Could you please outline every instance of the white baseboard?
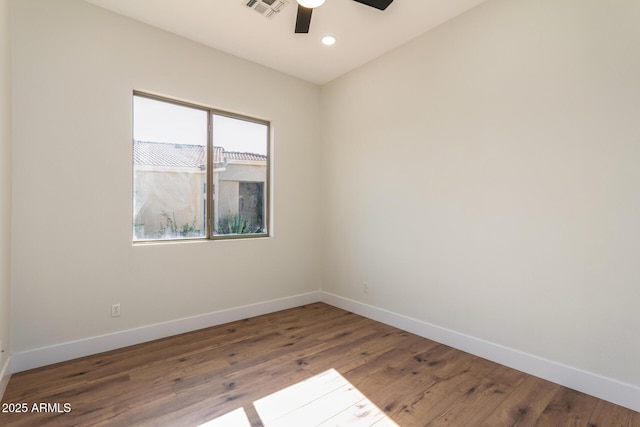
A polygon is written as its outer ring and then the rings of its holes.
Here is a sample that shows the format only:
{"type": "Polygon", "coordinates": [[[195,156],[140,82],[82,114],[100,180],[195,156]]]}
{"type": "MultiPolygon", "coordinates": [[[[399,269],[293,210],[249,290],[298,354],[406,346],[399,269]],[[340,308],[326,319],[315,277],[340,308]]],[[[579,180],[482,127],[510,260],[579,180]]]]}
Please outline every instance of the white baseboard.
{"type": "Polygon", "coordinates": [[[14,373],[111,350],[150,341],[200,329],[282,310],[320,301],[319,291],[243,306],[151,325],[60,344],[13,354],[11,368],[14,373]]]}
{"type": "Polygon", "coordinates": [[[320,292],[321,301],[383,323],[495,362],[616,404],[640,412],[640,387],[585,371],[499,345],[427,323],[422,321],[326,292],[320,292]]]}
{"type": "Polygon", "coordinates": [[[14,354],[6,361],[0,372],[0,397],[4,393],[10,374],[38,367],[124,347],[195,330],[321,301],[366,317],[524,372],[640,412],[640,391],[639,387],[568,366],[450,330],[373,306],[326,292],[313,292],[224,310],[75,341],[14,354]]]}
{"type": "Polygon", "coordinates": [[[11,361],[12,359],[10,355],[5,361],[5,362],[0,370],[0,401],[3,401],[3,397],[11,375],[11,361]]]}

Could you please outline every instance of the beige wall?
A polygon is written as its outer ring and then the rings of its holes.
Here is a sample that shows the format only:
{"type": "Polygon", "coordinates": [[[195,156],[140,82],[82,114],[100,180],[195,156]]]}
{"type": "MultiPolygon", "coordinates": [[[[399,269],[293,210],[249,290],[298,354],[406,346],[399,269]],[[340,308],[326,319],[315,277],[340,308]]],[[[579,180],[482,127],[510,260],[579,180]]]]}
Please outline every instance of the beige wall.
{"type": "Polygon", "coordinates": [[[638,255],[640,238],[640,121],[638,117],[640,102],[640,2],[633,0],[606,2],[598,0],[492,0],[323,87],[323,175],[322,202],[324,257],[323,290],[547,359],[640,386],[640,343],[635,334],[640,328],[638,255]],[[362,293],[362,281],[369,281],[369,293],[362,293]]]}
{"type": "MultiPolygon", "coordinates": [[[[4,352],[0,354],[0,371],[1,371],[10,353],[9,349],[10,317],[11,256],[11,211],[12,205],[11,186],[11,67],[10,20],[10,0],[0,0],[0,339],[4,352]]],[[[0,378],[0,396],[2,393],[2,378],[0,378]]]]}
{"type": "Polygon", "coordinates": [[[13,165],[14,189],[13,350],[17,352],[292,295],[315,291],[319,289],[319,232],[308,224],[318,223],[318,142],[319,87],[122,17],[79,0],[22,0],[14,2],[14,142],[13,165]],[[132,188],[131,136],[132,92],[135,88],[272,121],[274,163],[274,237],[267,239],[131,246],[132,188]],[[122,303],[122,317],[111,319],[109,306],[116,302],[122,303]],[[246,77],[260,75],[260,82],[246,77]],[[246,269],[248,258],[254,268],[246,269]]]}

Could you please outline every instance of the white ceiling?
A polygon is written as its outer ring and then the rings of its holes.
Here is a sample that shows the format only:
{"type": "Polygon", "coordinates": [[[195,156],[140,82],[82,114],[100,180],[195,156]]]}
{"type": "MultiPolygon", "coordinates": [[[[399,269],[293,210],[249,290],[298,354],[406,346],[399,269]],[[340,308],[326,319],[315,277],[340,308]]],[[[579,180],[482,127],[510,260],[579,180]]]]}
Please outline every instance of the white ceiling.
{"type": "Polygon", "coordinates": [[[369,61],[481,3],[486,0],[395,0],[384,12],[350,0],[326,0],[325,4],[314,10],[309,35],[294,34],[297,5],[296,0],[288,0],[289,4],[271,20],[244,6],[247,1],[239,0],[85,0],[93,4],[246,59],[317,84],[323,84],[369,61]],[[334,35],[338,42],[329,48],[320,42],[321,37],[328,34],[334,35]]]}

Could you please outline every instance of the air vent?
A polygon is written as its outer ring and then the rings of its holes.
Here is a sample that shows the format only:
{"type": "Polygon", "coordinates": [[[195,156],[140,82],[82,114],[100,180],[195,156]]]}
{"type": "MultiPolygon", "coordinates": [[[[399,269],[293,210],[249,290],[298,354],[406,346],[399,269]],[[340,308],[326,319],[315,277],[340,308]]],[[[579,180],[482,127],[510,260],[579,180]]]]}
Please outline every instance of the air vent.
{"type": "Polygon", "coordinates": [[[249,8],[250,8],[259,13],[267,18],[272,18],[278,14],[284,7],[288,5],[289,0],[243,0],[242,4],[249,8]]]}

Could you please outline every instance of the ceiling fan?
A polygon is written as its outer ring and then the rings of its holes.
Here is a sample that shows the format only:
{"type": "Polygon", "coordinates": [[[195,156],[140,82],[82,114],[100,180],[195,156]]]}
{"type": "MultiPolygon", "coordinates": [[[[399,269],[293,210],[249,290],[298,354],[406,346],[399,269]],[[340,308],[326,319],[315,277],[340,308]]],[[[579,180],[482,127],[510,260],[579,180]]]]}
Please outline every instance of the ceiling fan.
{"type": "MultiPolygon", "coordinates": [[[[325,0],[297,0],[298,6],[295,28],[295,33],[301,33],[305,34],[309,32],[310,25],[313,9],[322,5],[325,0]]],[[[368,6],[381,10],[385,10],[394,0],[353,0],[355,1],[368,6]]]]}

